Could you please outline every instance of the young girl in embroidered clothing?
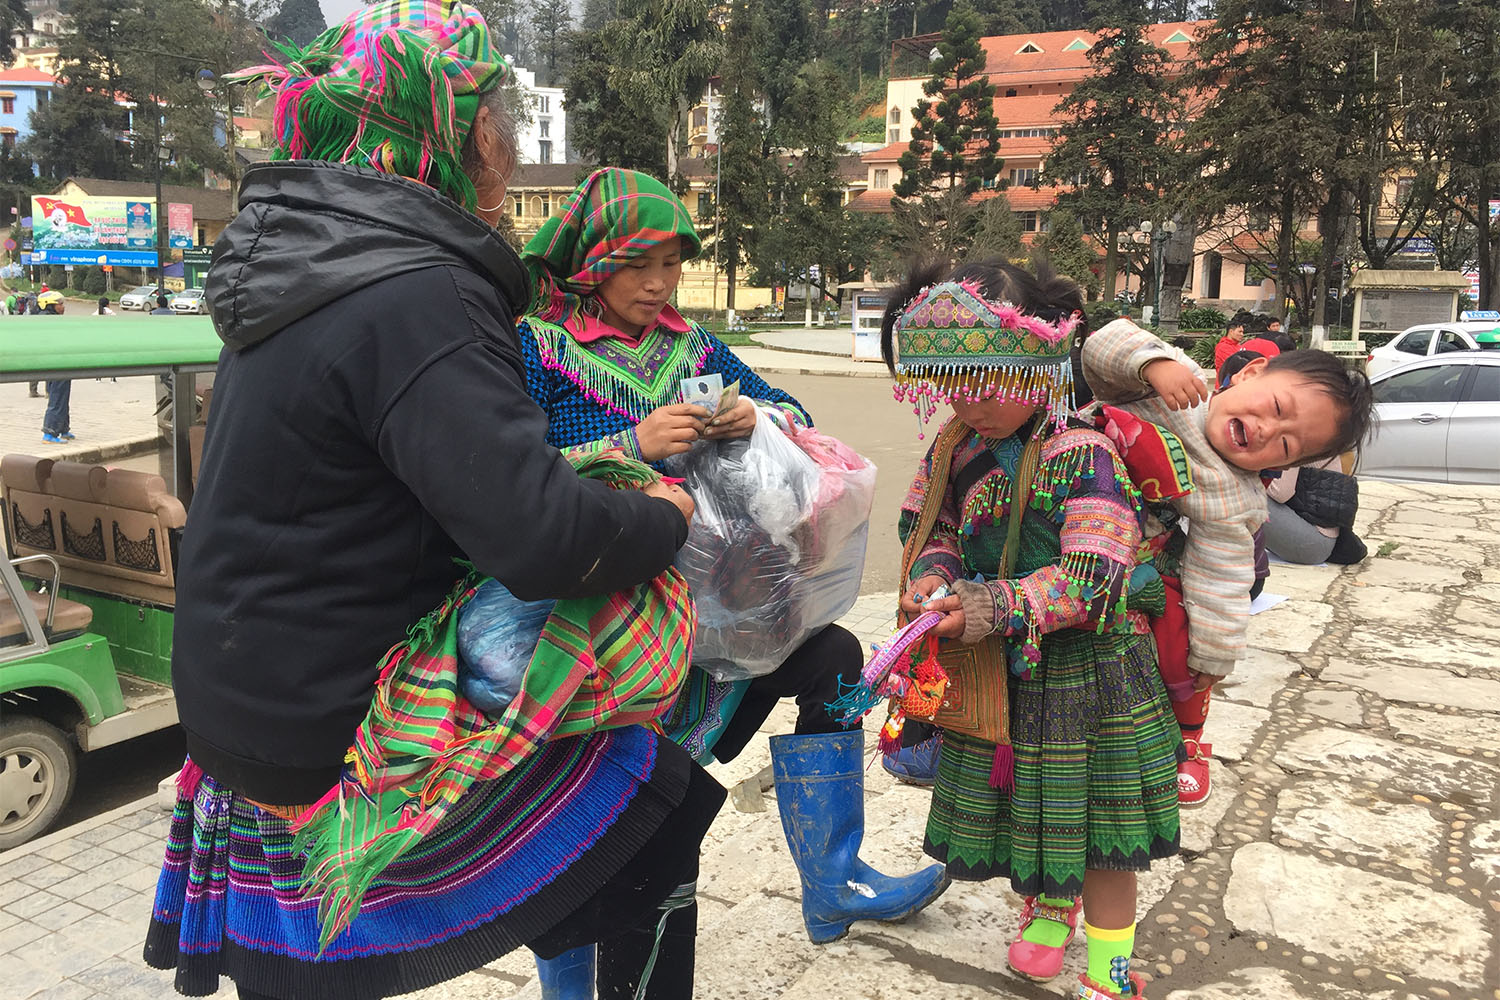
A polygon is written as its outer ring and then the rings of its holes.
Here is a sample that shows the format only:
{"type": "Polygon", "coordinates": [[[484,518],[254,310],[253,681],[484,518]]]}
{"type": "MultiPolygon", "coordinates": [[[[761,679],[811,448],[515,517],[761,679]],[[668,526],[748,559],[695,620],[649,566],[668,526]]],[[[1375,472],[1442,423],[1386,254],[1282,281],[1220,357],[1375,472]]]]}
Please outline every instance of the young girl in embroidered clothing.
{"type": "MultiPolygon", "coordinates": [[[[682,317],[670,304],[685,260],[699,253],[699,241],[688,209],[660,181],[635,171],[610,168],[596,171],[582,182],[521,253],[536,285],[529,314],[519,326],[529,392],[549,416],[548,441],[562,449],[618,449],[652,464],[686,451],[699,439],[724,440],[750,436],[758,407],[773,408],[788,420],[809,427],[811,418],[794,398],[770,386],[706,330],[682,317]],[[731,411],[711,419],[702,408],[677,402],[682,380],[718,373],[726,385],[739,381],[739,402],[731,411]]],[[[800,707],[794,735],[773,737],[772,754],[783,824],[802,878],[804,921],[815,943],[842,937],[853,919],[897,920],[915,914],[949,885],[940,865],[904,878],[890,878],[864,865],[855,855],[863,825],[861,730],[846,732],[827,710],[844,683],[857,681],[863,662],[862,646],[849,631],[831,625],[811,637],[773,673],[747,681],[719,682],[694,668],[667,728],[698,759],[732,760],[754,735],[781,697],[794,697],[800,707]]]]}
{"type": "Polygon", "coordinates": [[[1099,432],[1067,422],[1072,385],[1070,349],[1080,326],[1081,295],[1073,282],[1001,263],[963,266],[942,279],[933,269],[915,274],[893,298],[882,328],[882,352],[898,382],[896,393],[926,417],[947,402],[955,411],[919,468],[901,513],[900,534],[908,539],[929,503],[940,504],[936,522],[914,562],[900,605],[909,616],[928,609],[948,612],[936,634],[968,644],[1003,636],[1009,666],[1010,734],[1014,768],[996,746],[950,730],[944,734],[924,847],[957,879],[981,880],[1005,875],[1027,901],[1008,959],[1015,970],[1042,981],[1058,974],[1081,909],[1085,915],[1089,959],[1078,997],[1140,997],[1141,980],[1129,971],[1134,933],[1137,872],[1178,851],[1176,772],[1180,741],[1155,663],[1148,623],[1124,602],[1140,533],[1140,501],[1111,442],[1099,432]],[[949,448],[953,459],[945,482],[931,478],[949,448]],[[941,585],[953,595],[923,603],[941,585]]]}

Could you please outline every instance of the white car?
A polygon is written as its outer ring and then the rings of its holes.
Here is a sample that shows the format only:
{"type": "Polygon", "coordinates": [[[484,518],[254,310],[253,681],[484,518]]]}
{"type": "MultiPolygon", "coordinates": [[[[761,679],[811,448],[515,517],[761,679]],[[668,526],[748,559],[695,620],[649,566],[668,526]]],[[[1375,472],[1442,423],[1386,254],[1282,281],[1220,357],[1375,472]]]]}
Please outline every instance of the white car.
{"type": "Polygon", "coordinates": [[[1373,377],[1375,403],[1374,429],[1359,456],[1357,475],[1380,479],[1459,483],[1500,484],[1500,351],[1468,351],[1426,358],[1373,377]]]}
{"type": "Polygon", "coordinates": [[[1386,344],[1371,351],[1367,358],[1367,372],[1372,377],[1420,358],[1459,351],[1482,350],[1500,350],[1500,336],[1494,336],[1500,328],[1500,323],[1489,321],[1467,321],[1439,322],[1410,327],[1386,344]]]}
{"type": "Polygon", "coordinates": [[[139,286],[121,295],[119,303],[122,310],[149,311],[155,308],[155,301],[159,290],[157,286],[139,286]]]}
{"type": "Polygon", "coordinates": [[[209,312],[203,288],[191,288],[175,294],[172,298],[169,307],[175,313],[184,313],[204,315],[209,312]]]}

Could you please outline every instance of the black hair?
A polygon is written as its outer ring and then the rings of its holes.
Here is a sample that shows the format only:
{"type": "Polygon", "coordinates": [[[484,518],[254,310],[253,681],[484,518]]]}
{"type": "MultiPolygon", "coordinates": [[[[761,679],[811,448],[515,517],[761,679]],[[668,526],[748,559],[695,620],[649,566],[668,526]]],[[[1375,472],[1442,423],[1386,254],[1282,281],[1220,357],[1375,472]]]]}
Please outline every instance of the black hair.
{"type": "Polygon", "coordinates": [[[98,301],[98,309],[101,311],[109,306],[110,301],[107,296],[101,296],[98,301]]]}
{"type": "MultiPolygon", "coordinates": [[[[961,264],[952,268],[941,262],[918,263],[911,267],[906,277],[891,293],[881,324],[881,356],[891,373],[895,375],[896,357],[894,326],[912,299],[927,286],[943,281],[971,281],[978,285],[986,298],[996,302],[1005,301],[1048,322],[1057,322],[1083,310],[1083,294],[1078,284],[1069,278],[1056,274],[1045,260],[1035,261],[1035,273],[1002,259],[961,264]]],[[[1081,324],[1074,334],[1073,352],[1075,359],[1084,334],[1084,328],[1081,324]]]]}
{"type": "Polygon", "coordinates": [[[1316,454],[1304,456],[1303,462],[1315,462],[1351,451],[1357,452],[1369,434],[1372,424],[1374,397],[1369,379],[1364,373],[1351,370],[1337,356],[1321,350],[1303,349],[1280,354],[1270,359],[1265,369],[1266,374],[1279,371],[1291,373],[1312,384],[1334,400],[1337,412],[1334,438],[1327,448],[1316,454]]]}
{"type": "Polygon", "coordinates": [[[1244,329],[1248,332],[1250,322],[1252,318],[1250,314],[1242,310],[1235,314],[1232,318],[1227,321],[1226,329],[1237,327],[1244,329]]]}
{"type": "Polygon", "coordinates": [[[158,308],[166,308],[169,303],[168,297],[165,293],[159,292],[156,297],[156,304],[158,308]]]}

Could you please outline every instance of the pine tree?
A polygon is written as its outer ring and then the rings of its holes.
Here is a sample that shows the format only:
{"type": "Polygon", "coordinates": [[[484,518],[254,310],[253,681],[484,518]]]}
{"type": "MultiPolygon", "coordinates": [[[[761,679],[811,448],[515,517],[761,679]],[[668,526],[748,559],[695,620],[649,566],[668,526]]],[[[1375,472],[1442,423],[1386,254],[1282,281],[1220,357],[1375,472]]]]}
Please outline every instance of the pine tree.
{"type": "Polygon", "coordinates": [[[753,52],[756,34],[752,21],[754,14],[750,0],[736,0],[731,9],[721,74],[722,97],[718,125],[717,184],[719,203],[715,205],[717,240],[715,255],[727,274],[726,309],[733,309],[740,268],[750,259],[758,232],[764,229],[768,214],[764,124],[754,106],[759,84],[753,52]]]}
{"type": "Polygon", "coordinates": [[[76,0],[70,11],[75,31],[59,39],[58,74],[64,82],[54,90],[51,100],[30,113],[30,135],[24,144],[25,154],[35,161],[43,175],[58,179],[71,175],[122,178],[132,175],[129,147],[114,138],[126,132],[127,112],[113,102],[112,94],[129,90],[121,64],[121,54],[130,45],[132,23],[139,10],[127,0],[76,0]]]}
{"type": "Polygon", "coordinates": [[[1062,122],[1059,139],[1046,160],[1043,177],[1049,183],[1072,188],[1058,198],[1073,219],[1101,232],[1104,240],[1103,298],[1114,298],[1119,234],[1134,222],[1155,212],[1155,205],[1177,168],[1171,141],[1173,129],[1179,126],[1184,113],[1173,79],[1174,69],[1168,53],[1147,39],[1148,11],[1144,0],[1102,0],[1089,27],[1098,37],[1087,55],[1093,71],[1056,105],[1055,114],[1062,122]]]}
{"type": "Polygon", "coordinates": [[[1048,260],[1056,272],[1071,278],[1081,286],[1089,299],[1097,298],[1100,288],[1099,257],[1093,246],[1086,241],[1079,220],[1067,208],[1056,208],[1047,215],[1048,228],[1033,244],[1034,257],[1048,260]]]}
{"type": "Polygon", "coordinates": [[[538,62],[536,68],[538,83],[545,86],[558,86],[558,81],[566,77],[568,54],[568,38],[572,24],[571,6],[568,0],[531,0],[531,19],[532,35],[538,62]]]}
{"type": "Polygon", "coordinates": [[[1225,240],[1257,242],[1272,259],[1280,304],[1290,301],[1290,274],[1298,262],[1298,234],[1309,219],[1318,217],[1329,201],[1330,166],[1342,158],[1330,145],[1341,140],[1336,103],[1341,100],[1346,86],[1337,78],[1348,68],[1343,59],[1324,61],[1336,38],[1327,5],[1301,0],[1219,0],[1216,23],[1197,40],[1197,67],[1185,82],[1187,88],[1214,95],[1186,131],[1191,155],[1189,197],[1199,219],[1214,221],[1225,240]],[[1269,219],[1254,218],[1260,209],[1268,213],[1269,219]]]}
{"type": "Polygon", "coordinates": [[[670,124],[663,138],[668,182],[681,186],[677,161],[686,132],[688,110],[701,99],[710,78],[719,70],[723,39],[716,17],[720,12],[717,4],[708,0],[618,0],[619,17],[606,23],[603,30],[609,67],[608,83],[627,112],[638,114],[645,108],[665,109],[670,124]]]}
{"type": "MultiPolygon", "coordinates": [[[[797,123],[784,120],[797,114],[807,95],[798,87],[801,68],[817,56],[813,46],[814,33],[807,0],[760,0],[755,4],[753,25],[746,23],[744,30],[752,31],[753,45],[747,47],[746,57],[755,60],[760,93],[764,100],[768,153],[771,148],[791,148],[798,145],[792,135],[797,131],[797,123]]],[[[732,20],[726,34],[730,47],[735,45],[735,25],[732,20]]]]}
{"type": "Polygon", "coordinates": [[[839,283],[862,278],[880,235],[884,222],[848,208],[843,205],[844,184],[839,175],[843,96],[838,70],[822,62],[809,62],[797,71],[795,113],[783,119],[783,133],[793,151],[781,171],[774,172],[771,185],[773,214],[761,243],[767,249],[756,268],[760,276],[776,283],[804,281],[817,287],[823,298],[840,301],[839,283]],[[818,278],[811,280],[809,264],[818,266],[818,278]]]}
{"type": "Polygon", "coordinates": [[[270,37],[279,41],[288,41],[300,47],[307,45],[328,27],[318,0],[282,0],[278,12],[266,22],[266,31],[270,37]]]}
{"type": "Polygon", "coordinates": [[[1471,226],[1480,278],[1478,309],[1500,309],[1500,225],[1492,211],[1500,196],[1500,10],[1489,0],[1458,0],[1432,8],[1430,24],[1449,52],[1441,98],[1441,117],[1449,170],[1443,189],[1443,206],[1471,226]]]}
{"type": "Polygon", "coordinates": [[[664,138],[670,126],[666,110],[659,104],[623,101],[612,84],[612,52],[605,29],[573,32],[569,39],[569,62],[572,67],[565,86],[565,106],[569,114],[570,148],[593,162],[639,170],[660,177],[667,177],[664,138]]]}
{"type": "Polygon", "coordinates": [[[999,158],[998,124],[993,109],[995,90],[986,73],[986,59],[980,43],[980,20],[968,0],[959,0],[948,15],[931,77],[922,89],[931,100],[913,109],[912,140],[898,162],[903,174],[893,190],[902,199],[933,191],[940,187],[957,188],[972,194],[995,179],[1004,163],[999,158]]]}
{"type": "Polygon", "coordinates": [[[0,65],[9,66],[14,61],[15,55],[14,40],[17,32],[31,25],[31,17],[23,0],[0,0],[0,65]]]}
{"type": "Polygon", "coordinates": [[[989,258],[999,257],[1014,262],[1025,257],[1022,225],[1002,192],[980,203],[970,252],[974,257],[989,258]]]}
{"type": "Polygon", "coordinates": [[[488,26],[492,42],[515,66],[529,68],[533,63],[533,51],[530,43],[528,19],[520,7],[519,0],[468,0],[468,4],[482,16],[488,26]]]}

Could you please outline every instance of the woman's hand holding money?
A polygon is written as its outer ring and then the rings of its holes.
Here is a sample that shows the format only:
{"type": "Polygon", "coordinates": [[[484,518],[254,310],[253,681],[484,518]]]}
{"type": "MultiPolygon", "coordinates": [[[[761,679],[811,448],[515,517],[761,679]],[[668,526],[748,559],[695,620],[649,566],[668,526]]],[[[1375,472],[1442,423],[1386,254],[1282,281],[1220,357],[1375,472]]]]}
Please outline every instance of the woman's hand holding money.
{"type": "Polygon", "coordinates": [[[642,458],[652,463],[688,451],[692,444],[704,436],[707,415],[701,406],[681,403],[656,408],[634,428],[642,458]]]}
{"type": "Polygon", "coordinates": [[[756,424],[756,407],[754,401],[747,397],[741,397],[734,407],[712,418],[709,422],[704,436],[711,439],[724,440],[743,438],[750,436],[756,424]]]}

